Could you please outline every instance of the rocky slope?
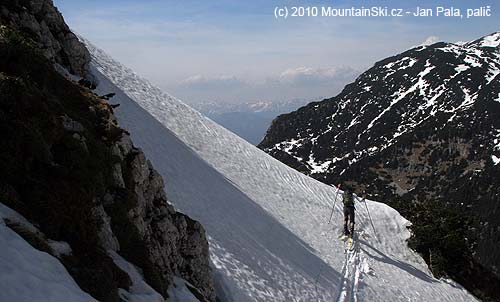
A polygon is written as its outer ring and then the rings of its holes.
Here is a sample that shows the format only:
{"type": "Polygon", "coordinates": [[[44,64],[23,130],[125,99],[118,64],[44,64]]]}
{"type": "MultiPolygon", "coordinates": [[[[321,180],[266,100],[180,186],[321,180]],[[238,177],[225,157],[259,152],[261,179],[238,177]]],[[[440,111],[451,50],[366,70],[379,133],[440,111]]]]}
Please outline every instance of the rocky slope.
{"type": "Polygon", "coordinates": [[[119,301],[126,298],[133,284],[129,275],[119,268],[110,254],[116,252],[128,261],[140,268],[147,283],[166,298],[176,276],[188,281],[196,288],[190,288],[200,301],[216,301],[204,229],[199,223],[176,211],[166,198],[163,181],[139,148],[134,147],[127,132],[118,126],[111,106],[88,89],[74,82],[57,72],[52,63],[57,63],[76,75],[88,75],[89,53],[69,30],[51,0],[41,1],[12,1],[0,4],[1,17],[0,40],[0,129],[3,147],[0,152],[0,201],[20,213],[39,228],[40,233],[34,233],[22,226],[6,221],[6,225],[18,233],[35,247],[58,257],[81,288],[100,301],[119,301]],[[47,244],[52,240],[68,242],[71,254],[60,255],[47,244]]]}
{"type": "Polygon", "coordinates": [[[37,45],[48,59],[64,66],[71,72],[84,77],[88,71],[88,65],[90,61],[90,55],[87,49],[78,40],[75,34],[71,32],[60,13],[50,0],[7,0],[0,4],[0,19],[2,23],[27,34],[37,45]]]}
{"type": "MultiPolygon", "coordinates": [[[[499,177],[500,139],[500,33],[495,33],[465,44],[440,43],[415,48],[393,57],[380,61],[350,84],[336,97],[312,103],[294,112],[277,117],[259,147],[286,164],[328,184],[346,183],[355,186],[359,192],[365,191],[371,198],[391,204],[417,224],[422,220],[423,204],[432,201],[435,207],[450,209],[466,218],[461,224],[450,229],[463,231],[459,239],[470,252],[475,267],[485,268],[496,275],[497,281],[500,274],[500,253],[492,248],[500,243],[498,233],[500,217],[499,177]]],[[[474,272],[457,267],[451,273],[463,283],[472,282],[474,272]]],[[[417,245],[419,251],[429,262],[435,245],[417,245]]],[[[471,290],[480,285],[467,284],[471,290]]]]}

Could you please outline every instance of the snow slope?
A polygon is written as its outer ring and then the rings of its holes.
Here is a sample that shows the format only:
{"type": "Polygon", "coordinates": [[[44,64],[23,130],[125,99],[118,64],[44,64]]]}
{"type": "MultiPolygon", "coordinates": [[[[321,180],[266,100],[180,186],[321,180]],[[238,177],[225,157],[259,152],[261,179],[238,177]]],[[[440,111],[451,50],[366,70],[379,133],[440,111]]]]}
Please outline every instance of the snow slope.
{"type": "Polygon", "coordinates": [[[110,102],[122,104],[116,111],[120,124],[131,132],[134,142],[142,148],[165,179],[167,194],[176,207],[201,222],[205,227],[209,236],[212,260],[217,270],[216,277],[220,287],[225,287],[225,300],[247,301],[476,301],[473,297],[458,285],[442,280],[437,280],[430,275],[424,262],[405,245],[409,234],[405,226],[409,223],[395,211],[384,204],[368,201],[376,232],[370,228],[364,204],[358,205],[358,228],[362,230],[353,252],[345,253],[343,243],[337,239],[342,219],[340,201],[336,204],[332,224],[328,224],[332,204],[336,194],[335,190],[286,166],[157,88],[86,41],[93,58],[94,75],[99,79],[98,93],[118,93],[110,102]]]}
{"type": "Polygon", "coordinates": [[[33,247],[5,224],[4,219],[18,223],[27,229],[33,231],[37,231],[35,227],[29,223],[26,219],[16,212],[0,203],[0,301],[5,302],[15,301],[18,302],[90,302],[95,301],[91,296],[81,290],[58,259],[44,252],[39,251],[33,247]]]}

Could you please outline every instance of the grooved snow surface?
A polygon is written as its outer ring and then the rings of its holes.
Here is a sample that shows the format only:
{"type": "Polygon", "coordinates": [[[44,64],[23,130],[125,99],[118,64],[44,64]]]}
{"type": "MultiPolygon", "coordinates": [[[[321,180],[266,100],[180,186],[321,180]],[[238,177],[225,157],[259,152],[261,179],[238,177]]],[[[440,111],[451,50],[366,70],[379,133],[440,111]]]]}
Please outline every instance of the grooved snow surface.
{"type": "Polygon", "coordinates": [[[205,227],[209,236],[212,260],[217,270],[216,279],[225,290],[223,300],[236,301],[476,301],[473,297],[459,286],[435,279],[429,273],[423,261],[407,247],[405,240],[410,236],[406,228],[408,222],[394,210],[383,204],[367,201],[377,233],[369,227],[366,210],[358,205],[358,228],[362,230],[352,253],[344,254],[344,243],[336,238],[340,232],[342,216],[339,200],[336,204],[331,225],[327,223],[336,193],[334,189],[291,169],[152,85],[87,42],[93,58],[94,73],[100,81],[98,93],[117,92],[111,102],[122,104],[115,112],[121,125],[131,132],[134,142],[143,149],[158,171],[164,176],[167,194],[176,207],[202,223],[205,227]]]}

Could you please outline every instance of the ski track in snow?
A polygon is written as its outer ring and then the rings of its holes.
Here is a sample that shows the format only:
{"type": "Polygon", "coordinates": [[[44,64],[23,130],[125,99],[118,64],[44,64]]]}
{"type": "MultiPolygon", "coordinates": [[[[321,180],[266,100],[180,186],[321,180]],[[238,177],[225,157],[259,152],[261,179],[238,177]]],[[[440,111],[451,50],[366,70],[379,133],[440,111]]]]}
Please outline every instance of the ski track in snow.
{"type": "Polygon", "coordinates": [[[121,105],[115,112],[121,126],[129,130],[135,143],[140,146],[165,179],[167,195],[177,208],[201,222],[205,227],[209,237],[211,257],[218,274],[222,274],[233,301],[336,301],[346,293],[344,301],[477,301],[461,287],[433,279],[422,259],[407,247],[405,241],[409,236],[406,220],[393,209],[381,203],[367,201],[377,233],[366,227],[369,218],[363,208],[357,211],[358,227],[365,229],[366,238],[360,237],[355,247],[355,253],[344,256],[344,246],[335,238],[341,229],[342,214],[341,201],[337,201],[331,224],[327,223],[336,190],[288,167],[154,86],[85,41],[93,57],[93,71],[100,82],[97,93],[115,92],[116,96],[110,101],[121,105]]]}
{"type": "MultiPolygon", "coordinates": [[[[342,280],[340,289],[338,293],[338,297],[334,300],[337,302],[358,302],[358,291],[361,278],[363,271],[362,265],[367,261],[359,247],[359,238],[355,238],[352,249],[345,248],[345,258],[344,263],[342,269],[342,274],[343,278],[342,280]]],[[[365,236],[365,232],[361,228],[366,226],[359,226],[360,229],[356,231],[356,237],[360,236],[361,237],[365,236]]]]}
{"type": "Polygon", "coordinates": [[[342,270],[343,279],[341,285],[338,298],[337,297],[336,302],[348,302],[356,300],[356,294],[354,286],[357,269],[357,265],[356,261],[358,257],[358,253],[355,246],[354,249],[345,251],[345,259],[342,270]]]}

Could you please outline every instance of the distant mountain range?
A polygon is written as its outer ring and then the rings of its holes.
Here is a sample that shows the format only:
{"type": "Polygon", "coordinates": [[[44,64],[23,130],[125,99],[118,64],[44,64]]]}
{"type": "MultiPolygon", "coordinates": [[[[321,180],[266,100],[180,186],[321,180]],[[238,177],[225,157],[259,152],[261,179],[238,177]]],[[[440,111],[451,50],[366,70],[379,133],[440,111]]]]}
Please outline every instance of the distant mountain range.
{"type": "MultiPolygon", "coordinates": [[[[327,184],[345,183],[374,199],[391,204],[415,224],[414,234],[418,234],[418,226],[427,227],[427,236],[436,235],[433,231],[445,229],[438,223],[451,217],[436,217],[438,212],[452,209],[462,219],[452,230],[461,232],[452,244],[461,241],[463,249],[469,249],[469,256],[459,255],[460,261],[453,261],[458,245],[445,251],[446,238],[450,238],[450,233],[444,234],[433,243],[423,244],[423,238],[415,246],[430,263],[439,255],[448,261],[446,271],[464,283],[488,283],[481,279],[485,274],[473,273],[458,265],[453,272],[452,266],[461,261],[475,261],[478,267],[485,267],[500,278],[500,252],[497,248],[500,243],[500,164],[500,33],[495,33],[471,42],[458,44],[442,42],[427,46],[420,46],[381,61],[362,74],[336,97],[313,103],[275,119],[259,147],[286,164],[327,184]]],[[[470,288],[481,285],[468,284],[470,288]]]]}
{"type": "Polygon", "coordinates": [[[203,103],[193,104],[193,107],[208,117],[256,146],[262,140],[273,119],[281,114],[293,111],[313,100],[295,99],[287,101],[263,101],[259,100],[240,103],[220,102],[216,101],[203,103]]]}

